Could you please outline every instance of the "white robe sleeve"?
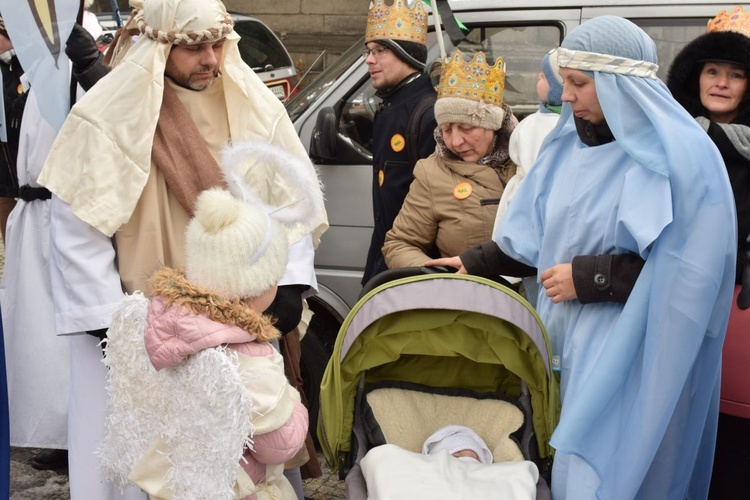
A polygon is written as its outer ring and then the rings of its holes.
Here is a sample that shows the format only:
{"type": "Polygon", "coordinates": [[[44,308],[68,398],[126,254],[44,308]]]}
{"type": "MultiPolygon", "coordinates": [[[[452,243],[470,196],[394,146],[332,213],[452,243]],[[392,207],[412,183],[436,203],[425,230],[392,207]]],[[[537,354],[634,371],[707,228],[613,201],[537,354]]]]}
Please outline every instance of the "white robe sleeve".
{"type": "Polygon", "coordinates": [[[283,275],[278,284],[283,285],[298,284],[310,286],[310,290],[304,295],[305,297],[317,294],[317,281],[314,268],[314,248],[311,234],[309,234],[289,246],[288,261],[287,266],[283,275]]]}
{"type": "Polygon", "coordinates": [[[53,195],[51,201],[50,226],[50,268],[55,314],[56,331],[58,335],[76,334],[109,327],[113,313],[124,297],[120,280],[115,261],[115,251],[111,239],[78,218],[72,212],[69,205],[53,195]]]}

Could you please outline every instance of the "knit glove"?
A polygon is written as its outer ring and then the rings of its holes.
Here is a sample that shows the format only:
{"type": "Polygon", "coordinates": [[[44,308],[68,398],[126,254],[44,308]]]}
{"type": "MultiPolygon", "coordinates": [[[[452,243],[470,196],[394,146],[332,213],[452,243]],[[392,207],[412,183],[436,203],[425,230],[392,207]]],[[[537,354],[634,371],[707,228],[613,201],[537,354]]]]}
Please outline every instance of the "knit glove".
{"type": "Polygon", "coordinates": [[[284,335],[296,328],[300,322],[303,308],[302,301],[302,295],[309,287],[302,285],[283,285],[278,287],[275,299],[270,306],[266,309],[265,313],[274,317],[276,321],[274,326],[284,335]]]}

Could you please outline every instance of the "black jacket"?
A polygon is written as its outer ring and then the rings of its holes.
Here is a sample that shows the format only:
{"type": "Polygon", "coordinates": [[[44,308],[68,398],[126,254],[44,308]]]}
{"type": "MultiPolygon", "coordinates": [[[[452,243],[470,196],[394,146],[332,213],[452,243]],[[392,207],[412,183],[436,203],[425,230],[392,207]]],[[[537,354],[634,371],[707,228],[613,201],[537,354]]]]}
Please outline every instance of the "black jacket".
{"type": "MultiPolygon", "coordinates": [[[[384,96],[381,109],[375,114],[373,128],[373,172],[372,191],[374,228],[362,282],[363,286],[372,276],[387,269],[381,252],[386,233],[390,230],[407,194],[413,178],[413,169],[416,161],[410,161],[406,143],[407,131],[410,118],[424,96],[435,93],[430,77],[424,73],[409,82],[410,77],[384,96]]],[[[434,116],[434,110],[431,106],[419,119],[418,148],[418,158],[425,158],[434,152],[435,148],[434,130],[437,126],[434,116]]]]}

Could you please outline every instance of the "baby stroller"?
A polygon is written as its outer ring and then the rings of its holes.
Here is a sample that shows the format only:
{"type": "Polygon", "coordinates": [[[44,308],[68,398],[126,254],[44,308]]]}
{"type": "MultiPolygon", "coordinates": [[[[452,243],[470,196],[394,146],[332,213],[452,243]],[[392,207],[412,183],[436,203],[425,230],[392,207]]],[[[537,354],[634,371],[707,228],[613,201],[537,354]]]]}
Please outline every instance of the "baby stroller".
{"type": "MultiPolygon", "coordinates": [[[[321,385],[318,437],[327,462],[346,482],[347,499],[367,499],[367,485],[359,464],[369,449],[384,444],[393,444],[419,453],[423,441],[442,425],[459,424],[470,427],[483,437],[497,460],[532,460],[541,473],[537,487],[537,498],[549,498],[549,475],[553,454],[549,441],[559,417],[560,406],[557,376],[552,371],[550,346],[544,326],[532,307],[510,288],[480,277],[452,274],[419,274],[421,268],[413,268],[417,275],[388,281],[365,294],[354,307],[343,323],[321,385]]],[[[403,277],[404,269],[386,272],[403,277]]]]}

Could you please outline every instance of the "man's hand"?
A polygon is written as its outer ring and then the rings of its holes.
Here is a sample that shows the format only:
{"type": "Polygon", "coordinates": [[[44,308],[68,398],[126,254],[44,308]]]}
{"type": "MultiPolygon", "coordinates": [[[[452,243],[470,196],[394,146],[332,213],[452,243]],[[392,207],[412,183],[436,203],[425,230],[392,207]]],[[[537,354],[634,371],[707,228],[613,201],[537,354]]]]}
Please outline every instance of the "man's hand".
{"type": "Polygon", "coordinates": [[[296,328],[300,322],[303,308],[302,301],[302,294],[306,291],[308,287],[303,285],[283,285],[279,286],[274,300],[270,306],[266,309],[265,313],[273,316],[276,320],[275,327],[284,335],[296,328]]]}
{"type": "Polygon", "coordinates": [[[546,290],[546,295],[551,298],[553,303],[558,303],[563,301],[576,299],[577,295],[573,280],[572,264],[558,264],[544,271],[540,277],[542,284],[546,290]]]}
{"type": "Polygon", "coordinates": [[[435,259],[427,261],[424,265],[425,267],[436,266],[451,267],[459,270],[455,274],[468,274],[467,270],[464,267],[460,257],[456,255],[455,257],[451,257],[435,259]]]}

